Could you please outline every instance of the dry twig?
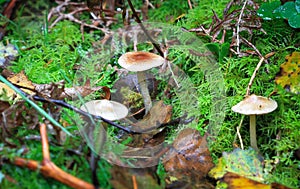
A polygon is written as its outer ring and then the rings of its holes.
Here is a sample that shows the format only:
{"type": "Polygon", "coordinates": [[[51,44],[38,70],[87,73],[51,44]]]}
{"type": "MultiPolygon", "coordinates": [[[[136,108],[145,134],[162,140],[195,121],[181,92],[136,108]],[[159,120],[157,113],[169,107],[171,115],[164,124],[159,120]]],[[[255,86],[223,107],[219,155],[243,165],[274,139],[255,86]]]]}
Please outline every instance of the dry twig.
{"type": "MultiPolygon", "coordinates": [[[[62,1],[56,1],[58,4],[58,6],[51,9],[48,16],[48,21],[52,20],[51,19],[51,18],[55,18],[55,19],[49,27],[49,28],[53,28],[59,21],[67,19],[78,24],[80,24],[81,28],[82,36],[83,38],[83,31],[84,27],[86,27],[102,31],[105,35],[109,34],[109,30],[105,28],[98,27],[99,23],[100,22],[95,22],[95,24],[88,24],[85,22],[75,17],[75,15],[77,15],[83,12],[90,12],[90,9],[84,4],[86,3],[80,3],[70,2],[70,0],[69,0],[62,1]],[[66,9],[70,6],[76,7],[74,8],[76,9],[69,13],[64,13],[65,9],[66,9]]],[[[104,17],[106,18],[101,18],[104,19],[110,20],[114,21],[115,19],[111,17],[104,17]]],[[[93,19],[92,22],[94,21],[93,19]]]]}
{"type": "Polygon", "coordinates": [[[16,165],[21,167],[25,167],[31,170],[35,171],[39,170],[44,176],[52,178],[56,180],[73,188],[83,189],[81,188],[90,189],[94,189],[93,185],[80,179],[69,174],[65,172],[54,164],[55,163],[51,162],[49,150],[48,140],[47,135],[46,126],[44,123],[40,124],[40,132],[42,141],[43,159],[41,163],[37,162],[39,161],[25,159],[20,157],[16,157],[13,162],[16,165]]]}
{"type": "Polygon", "coordinates": [[[259,51],[250,41],[242,37],[240,31],[247,31],[251,37],[253,30],[259,30],[265,33],[261,26],[261,20],[257,17],[256,12],[257,7],[255,2],[252,0],[245,0],[241,9],[237,9],[230,11],[231,8],[235,5],[240,5],[242,1],[235,1],[231,0],[227,5],[223,12],[223,17],[224,18],[220,19],[217,14],[213,11],[212,23],[206,27],[202,25],[198,28],[193,28],[188,31],[197,32],[198,35],[202,35],[209,36],[212,42],[224,43],[226,34],[226,31],[232,31],[232,39],[230,47],[230,51],[239,56],[246,56],[250,54],[248,53],[254,51],[245,51],[241,52],[240,47],[241,44],[245,44],[245,45],[254,49],[255,53],[260,57],[263,57],[259,51]],[[237,47],[235,51],[233,47],[237,47]]]}
{"type": "Polygon", "coordinates": [[[250,89],[252,85],[257,72],[262,64],[263,60],[264,62],[264,57],[262,57],[256,67],[252,75],[247,88],[246,95],[247,96],[251,95],[250,94],[250,89]]]}
{"type": "Polygon", "coordinates": [[[238,56],[240,52],[240,40],[239,36],[240,28],[240,24],[242,17],[243,14],[247,3],[248,1],[249,0],[245,0],[245,1],[241,10],[237,24],[236,39],[237,37],[236,41],[237,39],[237,52],[238,56]]]}

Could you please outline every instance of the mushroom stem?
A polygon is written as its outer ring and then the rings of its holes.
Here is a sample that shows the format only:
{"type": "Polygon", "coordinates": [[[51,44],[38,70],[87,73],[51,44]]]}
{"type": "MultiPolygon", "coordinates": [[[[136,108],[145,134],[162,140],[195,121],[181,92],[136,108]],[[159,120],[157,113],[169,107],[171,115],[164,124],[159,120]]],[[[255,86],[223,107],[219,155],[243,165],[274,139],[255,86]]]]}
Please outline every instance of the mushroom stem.
{"type": "Polygon", "coordinates": [[[250,115],[250,141],[251,147],[257,151],[258,151],[258,149],[256,137],[256,115],[250,115]]]}
{"type": "Polygon", "coordinates": [[[148,88],[146,80],[146,73],[143,71],[139,71],[141,72],[137,72],[137,76],[139,85],[140,87],[140,91],[142,95],[144,102],[145,110],[145,114],[147,114],[151,108],[152,107],[152,103],[148,88]]]}

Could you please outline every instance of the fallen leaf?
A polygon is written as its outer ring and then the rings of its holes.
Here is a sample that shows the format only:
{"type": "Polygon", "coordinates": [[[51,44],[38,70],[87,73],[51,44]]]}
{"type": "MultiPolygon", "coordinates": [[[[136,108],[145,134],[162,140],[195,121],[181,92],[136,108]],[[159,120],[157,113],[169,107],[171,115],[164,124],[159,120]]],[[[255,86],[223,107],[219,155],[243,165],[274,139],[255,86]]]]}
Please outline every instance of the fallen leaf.
{"type": "Polygon", "coordinates": [[[199,182],[204,179],[209,171],[214,165],[209,151],[207,145],[206,137],[201,137],[199,132],[194,129],[188,128],[181,131],[178,135],[173,144],[173,149],[171,149],[169,153],[165,156],[164,161],[164,165],[166,172],[170,175],[174,177],[178,180],[186,181],[199,182]]]}
{"type": "Polygon", "coordinates": [[[7,80],[14,84],[20,86],[18,87],[22,87],[27,88],[27,89],[23,89],[24,91],[25,92],[29,94],[35,94],[31,91],[35,88],[32,83],[27,77],[24,73],[24,71],[21,71],[21,72],[11,76],[7,78],[7,80]],[[32,89],[30,90],[26,90],[28,89],[32,89]]]}
{"type": "Polygon", "coordinates": [[[103,86],[93,87],[90,86],[90,81],[88,80],[85,84],[84,86],[76,86],[69,88],[65,88],[64,85],[65,87],[64,81],[56,82],[57,83],[43,84],[33,84],[34,86],[35,91],[36,91],[43,96],[51,97],[52,98],[61,100],[66,98],[71,100],[75,100],[78,99],[78,96],[84,97],[96,91],[98,91],[102,89],[104,93],[105,93],[103,98],[108,99],[109,99],[110,95],[110,91],[108,87],[103,86]]]}
{"type": "Polygon", "coordinates": [[[9,87],[5,84],[1,82],[0,83],[0,96],[2,100],[6,100],[7,101],[13,100],[17,98],[17,94],[9,87]]]}
{"type": "Polygon", "coordinates": [[[286,62],[282,63],[280,67],[280,73],[276,76],[275,80],[276,84],[280,85],[288,91],[299,94],[300,92],[300,52],[294,52],[290,55],[286,56],[286,62]]]}
{"type": "Polygon", "coordinates": [[[244,188],[251,189],[271,189],[271,186],[266,184],[263,184],[261,183],[247,178],[234,173],[228,172],[224,175],[224,176],[221,182],[225,182],[228,186],[228,189],[246,189],[244,188]]]}
{"type": "MultiPolygon", "coordinates": [[[[34,88],[34,87],[32,83],[27,77],[24,73],[22,70],[20,73],[12,75],[11,76],[7,78],[7,80],[21,88],[23,87],[27,89],[21,89],[25,92],[29,94],[36,94],[33,92],[34,88]],[[30,89],[32,90],[27,90],[30,89]]],[[[5,84],[4,83],[0,83],[0,95],[4,95],[5,96],[10,100],[18,100],[21,98],[15,91],[10,88],[5,84]]]]}
{"type": "Polygon", "coordinates": [[[167,123],[171,120],[172,112],[172,106],[164,104],[162,100],[160,100],[154,104],[147,115],[141,120],[133,124],[136,128],[137,127],[142,130],[150,130],[150,131],[155,129],[163,124],[167,123]]]}
{"type": "Polygon", "coordinates": [[[227,184],[227,189],[291,189],[287,187],[279,184],[277,183],[268,184],[264,184],[254,180],[249,179],[240,175],[231,172],[227,172],[224,176],[224,177],[219,181],[224,182],[227,184]]]}
{"type": "Polygon", "coordinates": [[[223,152],[221,159],[220,157],[218,163],[209,173],[209,177],[210,176],[216,179],[223,177],[226,172],[231,172],[236,173],[238,174],[257,181],[263,181],[263,170],[262,159],[256,151],[251,148],[247,150],[242,150],[238,148],[237,148],[230,152],[231,153],[223,152]]]}
{"type": "Polygon", "coordinates": [[[20,126],[26,125],[28,129],[33,129],[38,123],[39,122],[38,115],[35,109],[27,106],[27,104],[23,101],[19,101],[9,107],[2,112],[2,118],[0,124],[7,131],[12,134],[13,134],[14,129],[20,126]]]}
{"type": "MultiPolygon", "coordinates": [[[[7,79],[7,80],[16,85],[28,94],[33,95],[37,93],[38,95],[55,99],[61,100],[66,98],[72,100],[78,99],[78,95],[80,95],[84,97],[96,91],[103,90],[104,94],[103,98],[108,99],[110,98],[110,92],[109,88],[104,86],[92,87],[91,88],[89,79],[84,86],[76,86],[69,88],[65,88],[65,84],[63,80],[55,83],[45,84],[36,84],[31,82],[24,73],[24,71],[20,71],[22,72],[15,74],[11,74],[7,79]]],[[[11,99],[20,99],[20,96],[18,95],[11,89],[4,84],[0,82],[0,94],[4,94],[3,89],[6,91],[6,95],[11,99]]]]}

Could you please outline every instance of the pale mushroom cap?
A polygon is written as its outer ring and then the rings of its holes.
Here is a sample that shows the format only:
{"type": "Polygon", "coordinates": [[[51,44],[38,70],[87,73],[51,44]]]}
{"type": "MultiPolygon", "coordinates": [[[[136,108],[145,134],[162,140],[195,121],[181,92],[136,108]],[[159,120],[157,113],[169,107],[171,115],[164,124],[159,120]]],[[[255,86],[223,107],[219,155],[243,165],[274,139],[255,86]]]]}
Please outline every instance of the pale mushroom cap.
{"type": "Polygon", "coordinates": [[[104,118],[112,121],[116,120],[121,119],[127,116],[128,112],[128,109],[124,105],[114,101],[110,101],[105,99],[101,100],[93,100],[86,103],[80,107],[80,109],[94,115],[100,116],[104,118]]]}
{"type": "Polygon", "coordinates": [[[143,71],[162,65],[164,62],[164,58],[160,56],[153,53],[148,52],[144,52],[140,51],[141,52],[128,52],[122,55],[118,60],[119,65],[126,69],[130,71],[143,71]]]}
{"type": "Polygon", "coordinates": [[[248,96],[240,102],[234,106],[232,107],[232,111],[242,114],[247,115],[255,115],[266,114],[271,112],[275,110],[277,107],[278,106],[276,101],[269,98],[264,97],[255,95],[255,94],[250,95],[252,96],[248,96]]]}

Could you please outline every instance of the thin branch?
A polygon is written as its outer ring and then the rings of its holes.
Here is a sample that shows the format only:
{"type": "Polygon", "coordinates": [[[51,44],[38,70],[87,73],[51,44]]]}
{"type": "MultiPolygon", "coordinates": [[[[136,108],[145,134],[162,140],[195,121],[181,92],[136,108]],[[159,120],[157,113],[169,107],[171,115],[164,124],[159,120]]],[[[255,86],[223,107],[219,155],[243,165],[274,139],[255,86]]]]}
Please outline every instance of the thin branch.
{"type": "Polygon", "coordinates": [[[137,181],[136,180],[136,176],[134,175],[132,175],[133,189],[138,189],[137,181]]]}
{"type": "Polygon", "coordinates": [[[132,0],[127,0],[130,7],[133,13],[133,15],[136,21],[139,25],[147,37],[153,45],[158,52],[163,58],[164,54],[157,43],[153,40],[153,39],[149,34],[147,30],[142,23],[136,12],[134,7],[131,1],[132,0]]]}
{"type": "Polygon", "coordinates": [[[193,8],[192,4],[190,0],[188,0],[188,4],[190,9],[194,9],[193,8]]]}
{"type": "Polygon", "coordinates": [[[247,88],[246,95],[247,96],[251,95],[250,94],[250,89],[252,85],[257,72],[262,64],[263,60],[264,62],[264,57],[262,57],[256,67],[252,75],[247,88]]]}
{"type": "Polygon", "coordinates": [[[47,135],[46,126],[45,124],[40,124],[40,128],[41,140],[42,145],[43,159],[43,163],[44,161],[47,162],[51,161],[50,157],[49,148],[49,144],[47,135]]]}
{"type": "Polygon", "coordinates": [[[245,1],[241,10],[241,12],[238,19],[237,26],[237,32],[236,36],[237,40],[236,38],[237,42],[237,51],[238,55],[240,54],[240,50],[239,47],[240,49],[239,45],[240,47],[240,42],[239,35],[240,27],[239,27],[243,13],[246,5],[248,1],[249,0],[245,0],[245,1]]]}
{"type": "MultiPolygon", "coordinates": [[[[239,38],[243,41],[241,42],[243,42],[247,45],[254,49],[254,50],[258,55],[261,59],[262,58],[264,57],[260,52],[255,46],[256,45],[254,45],[249,41],[246,39],[242,37],[239,38]]],[[[268,63],[266,59],[265,58],[265,63],[268,63]]]]}
{"type": "Polygon", "coordinates": [[[233,144],[237,143],[236,142],[237,137],[238,137],[240,141],[241,149],[244,149],[242,138],[240,134],[240,129],[241,127],[245,116],[243,115],[237,128],[237,132],[233,141],[234,141],[233,144]]]}
{"type": "Polygon", "coordinates": [[[20,167],[25,167],[31,170],[35,171],[39,170],[44,176],[52,178],[56,180],[73,188],[79,189],[83,188],[88,189],[94,189],[94,186],[89,183],[84,181],[65,172],[61,169],[58,167],[52,162],[51,161],[49,153],[49,146],[47,138],[46,124],[42,123],[41,125],[40,123],[40,132],[42,140],[43,158],[43,159],[42,163],[37,162],[39,161],[25,159],[20,157],[15,157],[12,163],[20,167]]]}

